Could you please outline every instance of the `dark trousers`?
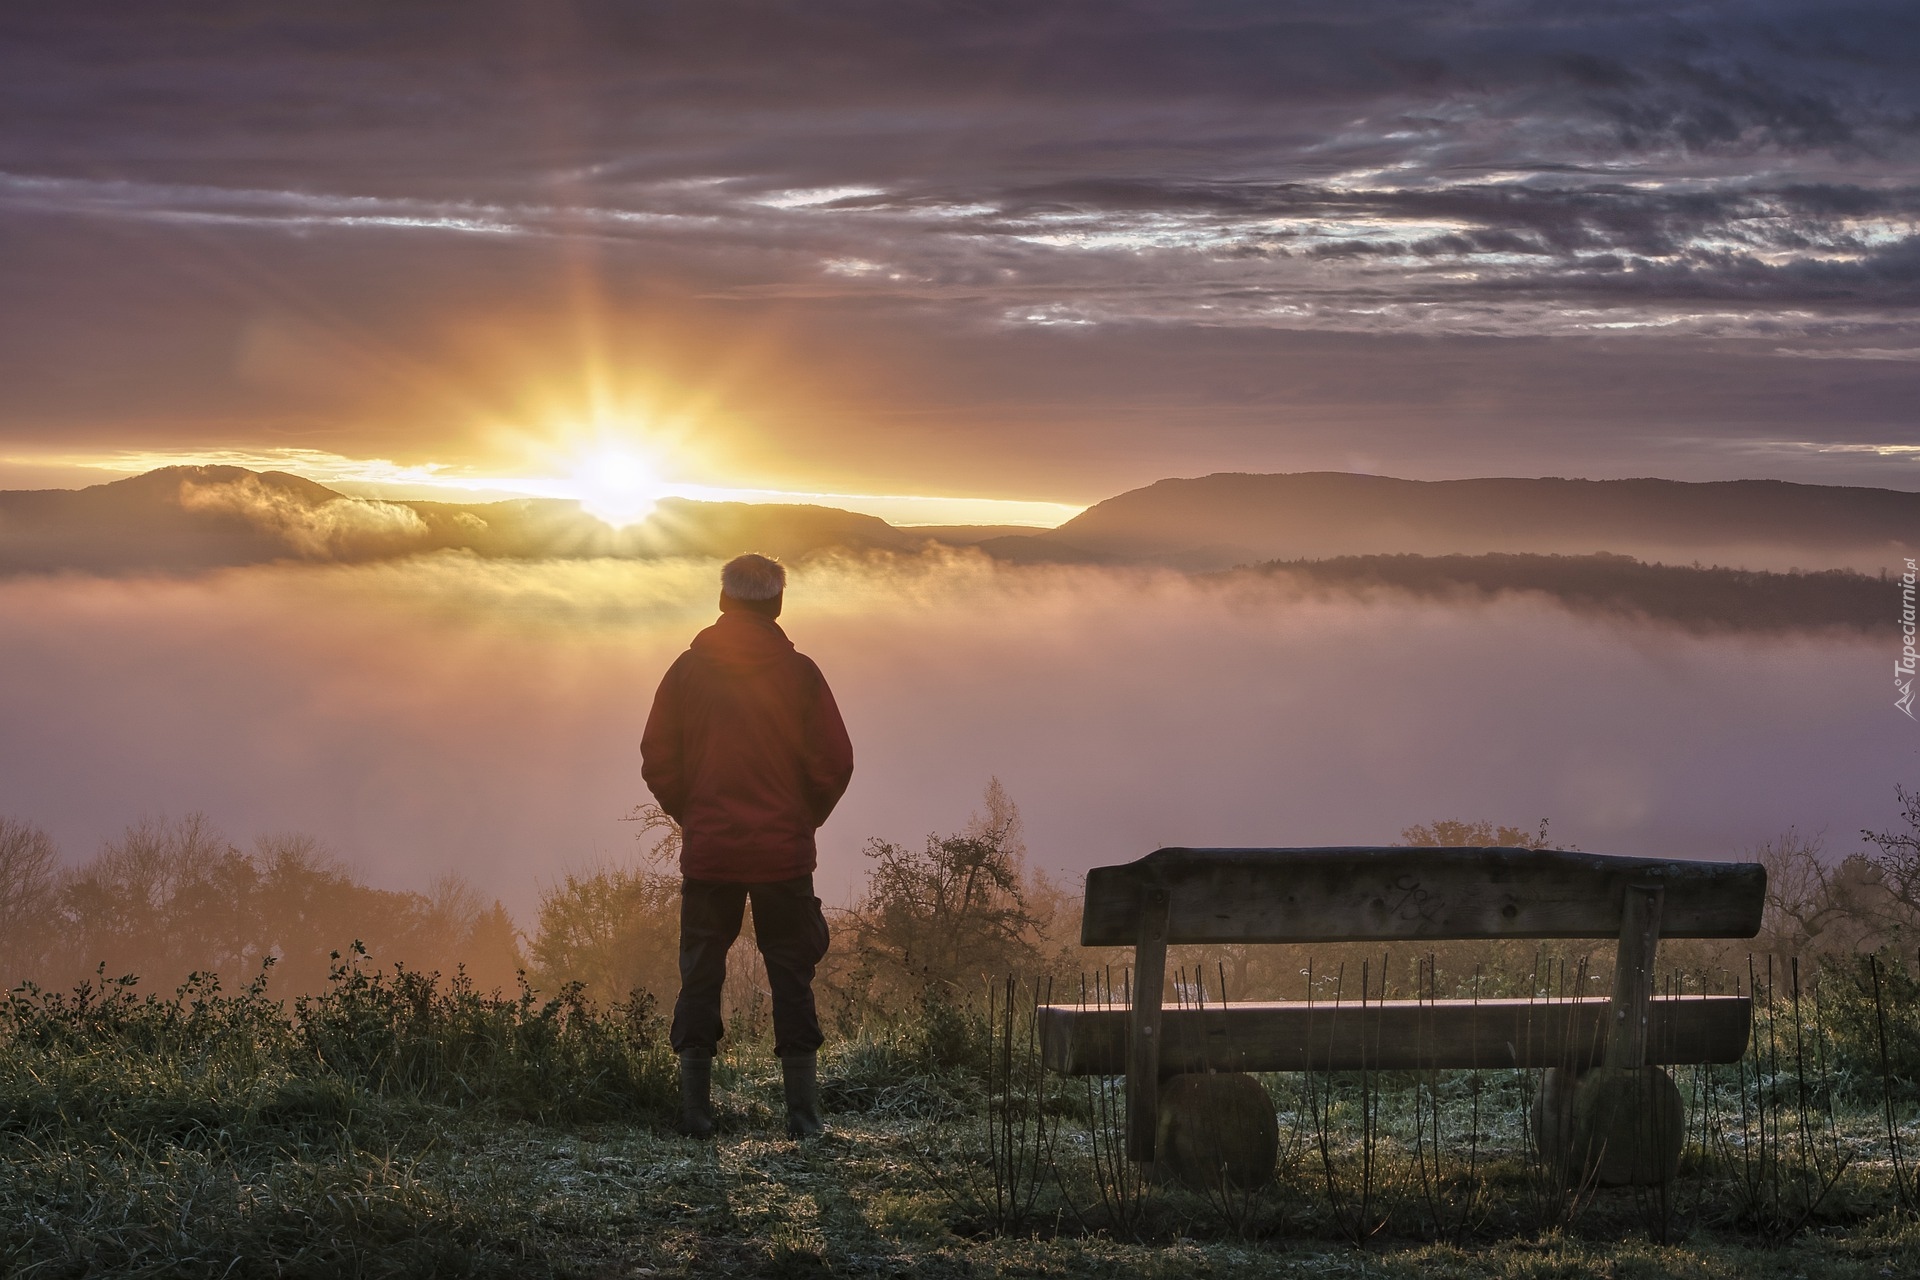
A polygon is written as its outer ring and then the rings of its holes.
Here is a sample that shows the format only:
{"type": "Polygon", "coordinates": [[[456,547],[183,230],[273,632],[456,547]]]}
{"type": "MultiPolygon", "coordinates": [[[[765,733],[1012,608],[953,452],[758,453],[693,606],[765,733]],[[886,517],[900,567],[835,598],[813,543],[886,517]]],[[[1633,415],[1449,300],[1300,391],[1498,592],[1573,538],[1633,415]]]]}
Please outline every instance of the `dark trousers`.
{"type": "Polygon", "coordinates": [[[720,1009],[728,952],[740,932],[746,902],[751,898],[756,942],[765,964],[771,992],[776,1053],[783,1056],[815,1052],[823,1041],[811,981],[828,948],[828,930],[811,875],[785,881],[751,884],[683,879],[679,960],[682,984],[674,1011],[670,1037],[675,1052],[713,1053],[724,1031],[720,1009]]]}

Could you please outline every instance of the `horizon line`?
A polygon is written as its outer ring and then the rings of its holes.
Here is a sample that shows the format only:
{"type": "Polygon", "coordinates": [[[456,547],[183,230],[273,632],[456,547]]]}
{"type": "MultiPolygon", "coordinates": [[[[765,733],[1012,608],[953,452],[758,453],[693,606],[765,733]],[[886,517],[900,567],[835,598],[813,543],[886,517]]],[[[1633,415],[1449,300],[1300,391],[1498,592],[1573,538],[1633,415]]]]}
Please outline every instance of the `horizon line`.
{"type": "MultiPolygon", "coordinates": [[[[358,459],[320,450],[289,448],[272,450],[123,451],[107,454],[46,457],[0,457],[0,463],[32,468],[100,473],[102,485],[179,466],[232,466],[257,473],[278,471],[320,484],[348,497],[393,501],[449,501],[449,494],[463,494],[475,503],[536,498],[581,502],[566,478],[488,474],[438,463],[407,465],[384,459],[358,459]]],[[[1085,511],[1090,504],[971,496],[884,493],[874,494],[670,482],[658,485],[654,497],[743,504],[823,506],[873,516],[899,528],[982,525],[1053,529],[1085,511]]],[[[77,491],[94,485],[53,484],[45,487],[77,491]]]]}

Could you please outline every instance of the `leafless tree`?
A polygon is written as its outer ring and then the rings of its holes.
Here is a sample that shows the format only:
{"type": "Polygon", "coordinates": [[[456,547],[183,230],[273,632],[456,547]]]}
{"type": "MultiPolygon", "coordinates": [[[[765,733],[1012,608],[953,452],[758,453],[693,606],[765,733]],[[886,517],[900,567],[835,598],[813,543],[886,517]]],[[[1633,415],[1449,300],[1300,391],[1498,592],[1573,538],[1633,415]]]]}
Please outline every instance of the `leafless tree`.
{"type": "Polygon", "coordinates": [[[1905,830],[1885,832],[1862,831],[1862,835],[1881,851],[1871,859],[1884,871],[1887,889],[1912,916],[1920,917],[1920,789],[1911,790],[1896,785],[1896,797],[1901,807],[1901,817],[1906,825],[1905,830]]]}
{"type": "Polygon", "coordinates": [[[40,963],[52,929],[53,913],[58,891],[57,853],[51,839],[43,829],[0,815],[0,981],[9,985],[31,975],[40,963]]]}

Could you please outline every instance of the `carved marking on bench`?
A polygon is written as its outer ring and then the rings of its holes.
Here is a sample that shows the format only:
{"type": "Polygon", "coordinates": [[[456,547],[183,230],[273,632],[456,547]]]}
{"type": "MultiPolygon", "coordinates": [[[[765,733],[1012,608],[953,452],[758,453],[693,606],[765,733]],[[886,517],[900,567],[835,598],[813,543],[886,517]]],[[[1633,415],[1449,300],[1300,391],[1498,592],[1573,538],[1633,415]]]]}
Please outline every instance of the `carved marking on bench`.
{"type": "Polygon", "coordinates": [[[1390,889],[1401,894],[1393,909],[1394,918],[1432,925],[1439,917],[1439,913],[1445,906],[1446,898],[1428,893],[1421,881],[1409,875],[1402,875],[1391,884],[1390,889]],[[1408,904],[1412,904],[1412,910],[1406,910],[1408,904]]]}

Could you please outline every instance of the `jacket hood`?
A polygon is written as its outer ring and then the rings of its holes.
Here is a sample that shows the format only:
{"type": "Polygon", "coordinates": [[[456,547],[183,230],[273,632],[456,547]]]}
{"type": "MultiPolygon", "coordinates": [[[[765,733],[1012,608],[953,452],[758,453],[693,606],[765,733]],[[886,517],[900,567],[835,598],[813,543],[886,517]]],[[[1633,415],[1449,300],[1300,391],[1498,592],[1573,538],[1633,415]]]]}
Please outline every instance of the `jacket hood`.
{"type": "Polygon", "coordinates": [[[722,614],[717,622],[698,633],[691,643],[691,649],[709,660],[728,665],[749,666],[778,661],[794,651],[794,646],[777,622],[760,614],[742,610],[733,610],[722,614]]]}

